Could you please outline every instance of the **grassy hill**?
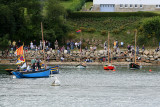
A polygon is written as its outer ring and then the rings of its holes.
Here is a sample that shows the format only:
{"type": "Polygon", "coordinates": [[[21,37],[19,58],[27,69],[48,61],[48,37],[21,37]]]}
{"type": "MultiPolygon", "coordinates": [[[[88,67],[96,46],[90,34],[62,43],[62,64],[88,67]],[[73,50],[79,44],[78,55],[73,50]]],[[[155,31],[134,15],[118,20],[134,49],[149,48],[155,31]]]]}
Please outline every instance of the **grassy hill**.
{"type": "MultiPolygon", "coordinates": [[[[111,41],[112,45],[114,41],[117,40],[120,42],[123,41],[126,48],[128,44],[133,45],[134,45],[134,32],[136,28],[137,30],[140,25],[140,22],[148,18],[149,17],[142,17],[137,16],[133,17],[109,17],[91,18],[71,18],[67,19],[71,29],[72,29],[70,33],[69,34],[70,38],[78,41],[81,36],[84,40],[85,43],[87,39],[88,40],[92,40],[92,39],[101,41],[101,43],[103,43],[107,40],[108,32],[109,30],[110,34],[111,41]],[[80,29],[82,30],[81,34],[77,34],[76,31],[78,30],[80,29]]],[[[137,42],[138,40],[137,44],[140,46],[142,46],[144,42],[141,41],[140,36],[143,35],[138,33],[137,42]]],[[[152,43],[152,41],[148,41],[145,45],[150,46],[156,46],[157,42],[156,43],[152,43]]]]}
{"type": "MultiPolygon", "coordinates": [[[[96,14],[91,17],[87,17],[87,14],[89,13],[84,12],[86,13],[84,17],[80,14],[75,17],[69,16],[67,19],[67,23],[68,23],[71,30],[68,35],[70,37],[67,39],[71,39],[75,41],[79,41],[81,37],[82,38],[84,43],[85,42],[88,43],[88,41],[92,41],[96,40],[101,42],[102,45],[107,39],[108,31],[110,32],[111,41],[112,45],[114,41],[117,40],[120,42],[123,41],[126,48],[127,44],[134,45],[134,33],[135,29],[139,29],[140,23],[141,22],[146,19],[152,17],[154,17],[154,13],[156,17],[158,13],[159,15],[160,13],[160,12],[151,12],[149,13],[153,13],[153,15],[146,12],[146,13],[144,16],[137,12],[133,13],[127,13],[123,14],[121,13],[117,13],[115,17],[114,13],[108,13],[108,15],[106,16],[99,16],[99,14],[95,13],[96,14]],[[80,29],[83,31],[79,34],[77,34],[76,31],[78,30],[80,29]]],[[[81,3],[78,1],[84,1],[82,0],[71,0],[67,1],[63,1],[62,4],[66,9],[74,10],[76,8],[72,5],[76,3],[81,3]]],[[[92,5],[94,3],[90,2],[87,2],[83,4],[85,5],[79,4],[82,5],[80,10],[78,11],[88,11],[92,5]]],[[[145,34],[139,33],[137,38],[138,40],[137,44],[140,46],[141,46],[145,43],[141,41],[140,36],[145,34]]],[[[147,41],[147,46],[155,46],[159,44],[157,42],[147,41]]],[[[145,12],[141,13],[144,14],[145,12]]],[[[92,46],[94,43],[93,41],[93,43],[92,46]]]]}

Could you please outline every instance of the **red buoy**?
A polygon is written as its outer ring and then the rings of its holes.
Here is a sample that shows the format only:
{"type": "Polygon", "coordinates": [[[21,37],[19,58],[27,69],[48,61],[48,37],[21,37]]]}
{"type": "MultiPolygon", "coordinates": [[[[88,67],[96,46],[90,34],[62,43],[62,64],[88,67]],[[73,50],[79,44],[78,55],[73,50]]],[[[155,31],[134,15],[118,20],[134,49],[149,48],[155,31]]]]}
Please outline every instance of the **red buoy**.
{"type": "Polygon", "coordinates": [[[153,70],[149,69],[150,72],[153,72],[151,71],[153,70]]]}

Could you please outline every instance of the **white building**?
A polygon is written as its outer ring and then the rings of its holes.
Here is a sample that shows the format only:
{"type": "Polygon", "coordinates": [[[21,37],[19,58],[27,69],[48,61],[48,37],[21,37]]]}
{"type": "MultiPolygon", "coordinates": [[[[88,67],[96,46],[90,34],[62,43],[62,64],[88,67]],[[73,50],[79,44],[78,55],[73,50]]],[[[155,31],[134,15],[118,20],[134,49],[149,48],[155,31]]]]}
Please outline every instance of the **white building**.
{"type": "Polygon", "coordinates": [[[98,12],[129,12],[144,11],[160,11],[160,0],[93,0],[93,6],[92,10],[98,12]]]}

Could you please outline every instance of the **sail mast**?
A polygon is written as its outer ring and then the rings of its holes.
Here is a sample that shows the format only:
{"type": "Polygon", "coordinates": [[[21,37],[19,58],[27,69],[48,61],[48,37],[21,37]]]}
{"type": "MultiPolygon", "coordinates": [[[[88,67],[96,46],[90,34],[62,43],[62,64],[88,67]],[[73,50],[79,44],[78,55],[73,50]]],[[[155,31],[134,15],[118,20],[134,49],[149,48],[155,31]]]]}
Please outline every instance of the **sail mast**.
{"type": "Polygon", "coordinates": [[[46,61],[45,56],[44,47],[44,43],[43,30],[43,25],[41,21],[41,27],[42,37],[43,49],[44,60],[45,68],[46,70],[46,68],[45,59],[46,61]]]}
{"type": "Polygon", "coordinates": [[[135,65],[136,63],[136,38],[137,34],[137,30],[136,28],[135,35],[135,65]]]}
{"type": "Polygon", "coordinates": [[[108,66],[109,64],[109,46],[110,48],[109,43],[109,30],[108,33],[108,66]]]}

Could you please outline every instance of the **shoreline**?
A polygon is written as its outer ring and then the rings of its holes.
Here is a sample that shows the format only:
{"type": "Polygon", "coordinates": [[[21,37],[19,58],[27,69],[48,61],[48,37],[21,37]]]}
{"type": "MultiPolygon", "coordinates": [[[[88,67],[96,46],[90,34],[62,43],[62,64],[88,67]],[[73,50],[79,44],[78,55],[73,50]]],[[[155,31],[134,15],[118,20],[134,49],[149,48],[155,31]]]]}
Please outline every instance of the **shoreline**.
{"type": "MultiPolygon", "coordinates": [[[[50,66],[55,65],[70,66],[74,66],[79,64],[81,62],[47,62],[46,64],[50,66]]],[[[90,63],[85,63],[89,66],[98,66],[107,64],[109,63],[101,62],[102,63],[98,62],[88,62],[90,63]]],[[[128,64],[132,62],[113,62],[112,64],[118,66],[127,66],[130,65],[128,64]]],[[[149,63],[141,62],[140,65],[145,66],[157,66],[160,64],[155,64],[149,63]]],[[[0,63],[0,65],[17,65],[14,63],[0,63]]],[[[28,63],[29,65],[31,64],[29,63],[28,63]]]]}

